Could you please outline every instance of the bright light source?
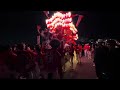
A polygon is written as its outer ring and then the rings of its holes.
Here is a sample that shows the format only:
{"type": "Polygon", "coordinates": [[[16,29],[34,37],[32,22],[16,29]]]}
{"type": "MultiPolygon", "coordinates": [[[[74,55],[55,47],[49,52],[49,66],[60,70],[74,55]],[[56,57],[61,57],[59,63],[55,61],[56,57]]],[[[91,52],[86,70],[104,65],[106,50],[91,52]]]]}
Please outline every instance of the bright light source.
{"type": "MultiPolygon", "coordinates": [[[[56,12],[56,14],[55,12],[51,18],[46,20],[47,28],[49,28],[51,33],[55,32],[54,33],[56,32],[56,29],[58,29],[66,31],[68,33],[70,33],[72,30],[72,33],[76,34],[75,35],[73,38],[75,40],[79,39],[78,38],[77,30],[75,26],[72,21],[72,17],[71,12],[66,13],[64,14],[61,12],[56,12]]],[[[68,39],[73,36],[72,35],[72,34],[70,34],[68,35],[68,39]]]]}

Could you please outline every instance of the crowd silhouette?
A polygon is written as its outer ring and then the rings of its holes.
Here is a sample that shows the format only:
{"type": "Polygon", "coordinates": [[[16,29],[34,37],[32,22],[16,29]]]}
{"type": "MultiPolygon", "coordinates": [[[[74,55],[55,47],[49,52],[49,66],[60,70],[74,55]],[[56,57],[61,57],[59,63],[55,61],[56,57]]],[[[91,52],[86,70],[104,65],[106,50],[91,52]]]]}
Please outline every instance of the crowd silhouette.
{"type": "Polygon", "coordinates": [[[115,75],[119,72],[115,73],[115,69],[116,71],[117,69],[115,66],[117,62],[118,64],[120,53],[120,45],[115,42],[115,40],[112,40],[112,39],[104,41],[105,40],[100,39],[96,42],[92,44],[87,43],[87,44],[84,45],[80,44],[75,45],[67,43],[66,45],[56,39],[52,39],[49,46],[45,44],[39,45],[29,45],[24,43],[16,44],[12,46],[8,45],[3,45],[5,46],[0,45],[0,78],[3,79],[47,79],[63,79],[64,75],[65,67],[65,63],[70,60],[71,66],[73,70],[73,61],[74,51],[76,51],[77,58],[78,62],[78,64],[82,65],[81,58],[82,56],[86,57],[91,60],[92,59],[95,65],[96,73],[98,79],[113,79],[120,78],[115,75]]]}
{"type": "Polygon", "coordinates": [[[118,44],[117,43],[115,40],[109,39],[111,40],[106,40],[106,42],[102,42],[104,41],[101,39],[99,39],[96,46],[95,50],[94,61],[95,64],[97,77],[100,79],[116,79],[120,78],[118,77],[117,76],[119,72],[118,68],[116,66],[119,60],[120,52],[120,45],[118,44]],[[115,72],[116,70],[117,72],[117,73],[115,72]]]}

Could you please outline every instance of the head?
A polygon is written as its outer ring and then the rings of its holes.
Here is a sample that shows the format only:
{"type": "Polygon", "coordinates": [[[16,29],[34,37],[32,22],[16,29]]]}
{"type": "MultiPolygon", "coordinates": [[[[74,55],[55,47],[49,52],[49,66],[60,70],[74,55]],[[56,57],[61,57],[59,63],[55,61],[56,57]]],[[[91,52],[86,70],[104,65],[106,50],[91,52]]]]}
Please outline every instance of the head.
{"type": "Polygon", "coordinates": [[[96,43],[98,47],[99,46],[103,46],[104,44],[103,40],[102,39],[98,39],[96,43]]]}
{"type": "Polygon", "coordinates": [[[24,43],[22,43],[23,47],[24,50],[26,48],[26,44],[24,43]]]}
{"type": "Polygon", "coordinates": [[[54,39],[50,41],[50,44],[53,49],[57,49],[60,45],[60,41],[58,39],[54,39]]]}
{"type": "Polygon", "coordinates": [[[116,44],[115,40],[108,40],[107,42],[107,46],[110,47],[115,47],[116,45],[116,44]]]}
{"type": "Polygon", "coordinates": [[[34,45],[29,45],[29,48],[32,50],[34,50],[34,45]]]}
{"type": "Polygon", "coordinates": [[[15,51],[17,46],[16,44],[12,46],[12,50],[15,51]]]}
{"type": "Polygon", "coordinates": [[[20,50],[25,50],[26,46],[25,43],[21,43],[17,45],[17,49],[20,50]]]}

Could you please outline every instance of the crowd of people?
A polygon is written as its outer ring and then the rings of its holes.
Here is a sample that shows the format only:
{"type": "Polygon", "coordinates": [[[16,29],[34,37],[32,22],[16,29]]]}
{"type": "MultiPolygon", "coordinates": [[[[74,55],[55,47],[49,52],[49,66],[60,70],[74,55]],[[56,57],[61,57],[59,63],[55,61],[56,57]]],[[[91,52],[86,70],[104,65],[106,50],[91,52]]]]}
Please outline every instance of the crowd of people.
{"type": "Polygon", "coordinates": [[[104,41],[101,39],[99,39],[96,44],[94,52],[94,60],[96,72],[97,77],[100,79],[118,79],[119,77],[119,71],[117,67],[116,67],[119,60],[120,52],[120,44],[116,42],[116,41],[112,39],[104,41]]]}
{"type": "Polygon", "coordinates": [[[22,43],[11,46],[7,45],[8,46],[0,46],[0,78],[4,78],[23,79],[59,79],[63,79],[65,68],[66,67],[65,64],[68,60],[71,64],[72,70],[73,68],[73,64],[74,50],[76,53],[76,59],[78,60],[78,64],[81,64],[81,57],[84,56],[88,59],[91,60],[93,60],[94,64],[95,64],[96,74],[99,79],[113,79],[116,77],[114,73],[115,68],[114,66],[118,61],[120,49],[119,44],[118,46],[114,40],[109,40],[105,42],[104,42],[100,40],[95,44],[90,44],[88,43],[84,45],[80,44],[73,45],[73,44],[68,43],[64,44],[58,40],[56,39],[52,39],[49,45],[44,43],[41,45],[35,45],[35,46],[24,44],[26,43],[22,43]]]}
{"type": "Polygon", "coordinates": [[[46,78],[56,78],[55,75],[60,77],[56,77],[58,78],[63,78],[63,73],[65,70],[65,63],[68,61],[70,61],[72,69],[73,69],[73,63],[74,51],[76,51],[77,58],[79,65],[81,62],[82,52],[83,48],[81,44],[75,45],[71,44],[67,44],[67,42],[64,46],[63,43],[56,39],[54,39],[50,41],[50,44],[44,43],[42,45],[38,45],[34,46],[25,44],[26,43],[21,43],[16,45],[10,46],[9,45],[5,46],[0,46],[0,78],[14,78],[18,79],[25,78],[31,79],[46,78]]]}

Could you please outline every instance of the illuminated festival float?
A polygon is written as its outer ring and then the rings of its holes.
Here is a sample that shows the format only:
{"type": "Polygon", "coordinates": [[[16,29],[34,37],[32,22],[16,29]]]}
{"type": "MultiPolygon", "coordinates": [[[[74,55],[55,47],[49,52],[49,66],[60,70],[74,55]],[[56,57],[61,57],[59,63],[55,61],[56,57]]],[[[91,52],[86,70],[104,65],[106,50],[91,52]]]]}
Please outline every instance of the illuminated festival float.
{"type": "Polygon", "coordinates": [[[72,19],[74,16],[78,16],[76,15],[72,15],[71,12],[67,12],[65,13],[60,11],[60,12],[53,13],[55,14],[50,18],[46,20],[47,27],[49,30],[49,32],[53,34],[53,37],[59,39],[60,41],[63,40],[67,43],[72,42],[70,43],[75,44],[75,40],[79,39],[78,38],[78,36],[77,32],[78,32],[75,26],[72,21],[72,19]]]}
{"type": "Polygon", "coordinates": [[[74,14],[76,15],[74,15],[70,12],[58,11],[55,13],[50,17],[48,16],[49,12],[50,11],[44,11],[44,12],[48,19],[46,19],[46,22],[47,28],[50,34],[52,34],[52,38],[56,38],[60,40],[60,41],[64,41],[64,43],[69,43],[67,44],[73,43],[71,44],[76,44],[75,42],[78,38],[78,31],[76,27],[78,27],[79,24],[83,17],[83,15],[74,14]],[[76,17],[74,16],[78,16],[78,20],[75,26],[73,23],[72,18],[76,17]]]}

